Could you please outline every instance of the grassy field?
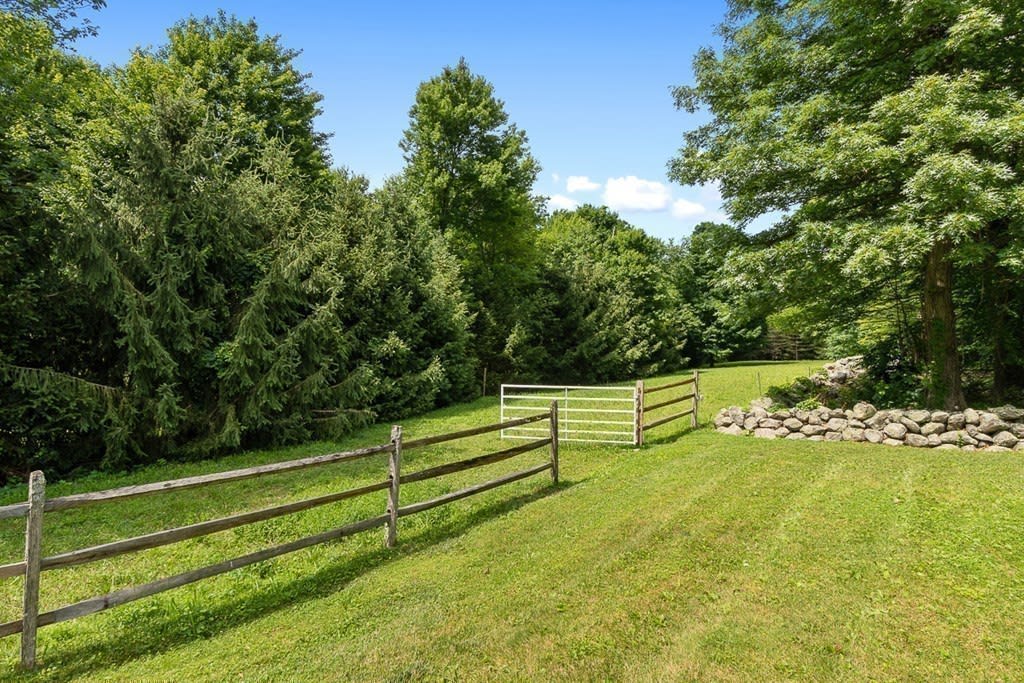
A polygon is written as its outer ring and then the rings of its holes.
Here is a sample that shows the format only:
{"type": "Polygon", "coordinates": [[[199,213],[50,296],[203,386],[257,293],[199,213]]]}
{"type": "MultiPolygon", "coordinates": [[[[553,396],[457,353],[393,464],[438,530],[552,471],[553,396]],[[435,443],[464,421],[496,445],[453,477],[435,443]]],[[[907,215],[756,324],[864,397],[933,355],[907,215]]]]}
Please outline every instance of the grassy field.
{"type": "MultiPolygon", "coordinates": [[[[1019,454],[969,454],[852,444],[770,441],[720,435],[706,428],[691,432],[685,421],[653,430],[645,449],[571,445],[562,450],[562,483],[554,488],[546,474],[401,521],[398,549],[384,550],[380,531],[305,551],[75,621],[40,629],[42,669],[30,676],[17,673],[17,637],[0,640],[0,678],[19,680],[608,680],[1021,680],[1024,676],[1024,461],[1019,454]]],[[[385,463],[381,459],[46,515],[46,554],[379,480],[385,463]]],[[[212,562],[384,511],[382,494],[97,564],[43,573],[44,609],[212,562]]],[[[388,428],[381,424],[340,443],[240,455],[211,463],[154,467],[126,476],[100,476],[52,486],[50,496],[219,470],[386,441],[388,428]]],[[[702,373],[702,422],[723,405],[745,403],[768,385],[806,372],[813,362],[725,366],[702,373]]],[[[495,421],[498,401],[490,398],[403,422],[407,439],[495,421]]],[[[403,488],[403,502],[428,497],[544,460],[540,451],[505,463],[403,488]]],[[[496,448],[496,438],[484,437],[408,454],[407,470],[496,448]]],[[[0,562],[16,560],[20,552],[21,523],[0,521],[0,562]]],[[[21,584],[11,579],[0,583],[0,621],[17,617],[21,584]]],[[[0,503],[21,502],[25,490],[10,490],[0,503]]]]}

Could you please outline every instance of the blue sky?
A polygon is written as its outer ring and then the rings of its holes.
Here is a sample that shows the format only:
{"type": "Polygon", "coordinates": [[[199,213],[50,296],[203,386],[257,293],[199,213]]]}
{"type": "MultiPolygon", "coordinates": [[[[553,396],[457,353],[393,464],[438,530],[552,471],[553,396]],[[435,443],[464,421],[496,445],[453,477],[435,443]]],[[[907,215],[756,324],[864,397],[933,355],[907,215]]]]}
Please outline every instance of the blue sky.
{"type": "Polygon", "coordinates": [[[551,208],[579,203],[607,204],[628,221],[663,239],[685,237],[701,220],[723,220],[714,187],[680,187],[666,179],[666,164],[680,145],[683,132],[705,119],[674,109],[670,87],[692,82],[691,58],[699,47],[718,44],[714,29],[726,12],[724,0],[701,2],[491,2],[405,3],[374,2],[150,2],[110,0],[94,18],[100,36],[79,41],[78,52],[104,65],[125,63],[133,48],[163,44],[168,26],[187,16],[213,15],[220,8],[243,19],[255,18],[263,33],[280,34],[283,46],[303,51],[297,66],[312,75],[309,84],[324,96],[317,129],[333,134],[329,143],[334,163],[369,177],[373,187],[405,165],[398,145],[417,86],[465,56],[472,70],[490,80],[513,122],[529,135],[531,151],[543,168],[534,191],[552,198],[551,208]]]}

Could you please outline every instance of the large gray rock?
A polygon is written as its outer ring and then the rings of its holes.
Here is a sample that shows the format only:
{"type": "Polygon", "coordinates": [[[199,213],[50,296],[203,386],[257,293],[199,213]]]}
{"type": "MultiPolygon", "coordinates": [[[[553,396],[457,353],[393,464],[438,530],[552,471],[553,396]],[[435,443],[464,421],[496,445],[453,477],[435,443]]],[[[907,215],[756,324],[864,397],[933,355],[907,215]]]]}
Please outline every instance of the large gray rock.
{"type": "Polygon", "coordinates": [[[743,428],[735,424],[726,426],[718,427],[716,431],[726,434],[735,435],[740,435],[744,434],[743,428]]]}
{"type": "Polygon", "coordinates": [[[718,413],[714,419],[714,423],[716,427],[720,427],[729,426],[733,424],[733,420],[726,410],[723,410],[718,413]]]}
{"type": "Polygon", "coordinates": [[[792,416],[791,410],[783,408],[781,409],[776,409],[771,412],[769,416],[774,419],[782,421],[792,416]]]}
{"type": "Polygon", "coordinates": [[[849,427],[842,432],[842,436],[844,440],[852,442],[861,442],[865,440],[865,432],[863,428],[849,427]]]}
{"type": "Polygon", "coordinates": [[[831,417],[826,424],[827,429],[831,431],[840,432],[848,426],[849,424],[847,419],[838,417],[831,417]]]}
{"type": "Polygon", "coordinates": [[[774,430],[775,436],[778,438],[785,438],[790,434],[790,430],[783,426],[778,428],[774,430]]]}
{"type": "Polygon", "coordinates": [[[809,442],[810,441],[816,441],[820,442],[825,440],[823,435],[813,435],[808,437],[809,442]]]}
{"type": "Polygon", "coordinates": [[[891,439],[903,439],[906,435],[908,431],[904,425],[900,423],[895,422],[886,425],[883,429],[884,434],[891,439]]]}
{"type": "Polygon", "coordinates": [[[758,427],[762,428],[766,428],[774,430],[782,426],[782,421],[773,418],[767,417],[759,420],[758,423],[758,427]]]}
{"type": "Polygon", "coordinates": [[[798,431],[791,433],[785,438],[789,440],[806,440],[808,436],[798,431]]]}
{"type": "Polygon", "coordinates": [[[889,438],[885,438],[882,443],[889,446],[904,446],[904,442],[901,440],[889,438]]]}
{"type": "Polygon", "coordinates": [[[956,412],[948,415],[946,422],[947,426],[950,431],[955,431],[962,430],[966,425],[966,419],[964,413],[956,412]]]}
{"type": "Polygon", "coordinates": [[[884,411],[879,411],[866,421],[867,426],[873,429],[881,429],[889,420],[889,411],[884,411]]]}
{"type": "Polygon", "coordinates": [[[937,447],[943,444],[941,441],[938,434],[929,434],[926,438],[929,447],[937,447]]]}
{"type": "Polygon", "coordinates": [[[843,436],[841,433],[833,431],[827,431],[824,435],[824,440],[830,442],[843,441],[843,436]]]}
{"type": "Polygon", "coordinates": [[[854,418],[849,418],[848,423],[849,427],[857,428],[860,429],[864,429],[867,425],[862,421],[854,418]]]}
{"type": "Polygon", "coordinates": [[[1016,423],[1011,426],[1010,431],[1016,436],[1020,439],[1024,439],[1024,423],[1016,423]]]}
{"type": "Polygon", "coordinates": [[[837,388],[842,386],[862,375],[866,371],[863,365],[863,356],[853,356],[842,358],[825,365],[823,370],[812,375],[811,380],[816,384],[833,388],[837,388]]]}
{"type": "Polygon", "coordinates": [[[993,413],[986,412],[980,414],[980,420],[978,426],[979,431],[985,434],[991,435],[999,432],[1008,430],[1009,426],[1006,422],[993,413]]]}
{"type": "Polygon", "coordinates": [[[960,451],[973,452],[977,450],[977,447],[974,445],[968,444],[960,447],[960,451]]]}
{"type": "Polygon", "coordinates": [[[851,417],[860,421],[864,421],[874,416],[877,412],[876,408],[869,403],[859,402],[853,406],[851,417]]]}
{"type": "Polygon", "coordinates": [[[759,438],[773,439],[776,438],[775,429],[769,428],[757,427],[753,432],[754,437],[759,438]]]}
{"type": "Polygon", "coordinates": [[[989,445],[984,451],[988,453],[995,452],[1012,452],[1014,449],[996,445],[989,445]]]}
{"type": "Polygon", "coordinates": [[[946,423],[951,413],[944,411],[935,411],[931,413],[931,418],[929,419],[933,422],[936,422],[944,424],[946,423]]]}
{"type": "Polygon", "coordinates": [[[864,429],[864,437],[866,441],[877,444],[881,442],[886,438],[884,434],[880,431],[873,429],[864,429]]]}
{"type": "Polygon", "coordinates": [[[1009,422],[1024,421],[1024,409],[1023,409],[1008,405],[992,408],[989,411],[995,414],[1001,419],[1009,422]]]}
{"type": "Polygon", "coordinates": [[[1024,439],[1018,441],[1017,445],[1014,448],[1015,452],[1016,451],[1024,452],[1024,439]]]}
{"type": "Polygon", "coordinates": [[[952,431],[946,432],[940,435],[940,441],[945,444],[966,445],[976,445],[978,442],[965,431],[961,430],[962,431],[952,431]]]}
{"type": "Polygon", "coordinates": [[[971,408],[966,408],[963,412],[966,423],[968,424],[979,425],[981,417],[980,412],[976,410],[971,408]]]}
{"type": "Polygon", "coordinates": [[[769,414],[767,410],[763,407],[759,405],[754,405],[752,402],[752,407],[750,413],[755,417],[759,419],[763,418],[767,418],[769,414]]]}
{"type": "Polygon", "coordinates": [[[992,438],[995,445],[1008,448],[1014,448],[1020,440],[1019,438],[1009,431],[1003,431],[995,434],[992,438]]]}
{"type": "Polygon", "coordinates": [[[979,442],[979,445],[989,444],[993,444],[993,437],[990,436],[982,432],[978,431],[978,432],[971,435],[979,442]]]}
{"type": "Polygon", "coordinates": [[[905,438],[906,445],[920,448],[929,447],[929,442],[928,438],[919,434],[908,433],[905,438]]]}
{"type": "Polygon", "coordinates": [[[917,434],[921,434],[921,426],[917,422],[906,415],[901,416],[899,421],[902,425],[906,427],[908,432],[917,434]]]}
{"type": "Polygon", "coordinates": [[[803,426],[799,431],[809,437],[813,436],[822,435],[826,430],[823,426],[819,425],[812,424],[808,424],[803,426]]]}
{"type": "Polygon", "coordinates": [[[794,417],[790,417],[783,421],[783,426],[784,426],[791,431],[798,431],[804,426],[802,422],[794,417]]]}
{"type": "Polygon", "coordinates": [[[959,450],[959,447],[954,444],[944,443],[936,446],[936,450],[959,450]]]}
{"type": "Polygon", "coordinates": [[[752,415],[751,415],[742,421],[743,428],[747,431],[753,431],[753,429],[757,428],[758,418],[752,415]]]}
{"type": "Polygon", "coordinates": [[[929,422],[921,426],[921,435],[927,436],[941,433],[947,430],[945,424],[938,422],[929,422]]]}
{"type": "Polygon", "coordinates": [[[905,417],[906,417],[918,424],[921,425],[931,420],[931,415],[930,411],[924,410],[910,410],[905,413],[905,417]]]}
{"type": "Polygon", "coordinates": [[[807,416],[804,422],[809,425],[822,425],[823,423],[821,417],[817,411],[810,411],[807,416]]]}
{"type": "Polygon", "coordinates": [[[793,417],[797,419],[802,423],[806,424],[809,416],[809,411],[801,409],[795,409],[793,412],[793,417]]]}
{"type": "Polygon", "coordinates": [[[841,418],[845,419],[846,415],[845,411],[841,409],[829,409],[828,412],[828,418],[841,418]]]}

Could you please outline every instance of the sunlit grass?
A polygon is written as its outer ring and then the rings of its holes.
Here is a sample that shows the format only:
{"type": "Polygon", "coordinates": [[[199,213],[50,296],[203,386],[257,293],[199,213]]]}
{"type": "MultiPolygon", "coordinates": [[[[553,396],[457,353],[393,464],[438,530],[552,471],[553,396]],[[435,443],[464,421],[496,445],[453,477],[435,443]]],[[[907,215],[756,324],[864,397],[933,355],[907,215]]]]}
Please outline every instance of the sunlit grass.
{"type": "MultiPolygon", "coordinates": [[[[381,531],[301,552],[42,631],[39,680],[640,680],[1019,680],[1024,669],[1024,550],[1019,529],[1024,513],[1024,463],[1019,454],[971,454],[874,447],[865,444],[768,441],[690,430],[686,419],[652,430],[647,448],[567,446],[562,451],[562,484],[554,488],[546,474],[401,521],[398,549],[385,550],[381,531]]],[[[46,517],[46,553],[333,491],[383,476],[384,458],[62,513],[46,517]]],[[[195,567],[384,511],[383,494],[173,546],[43,575],[44,609],[119,587],[195,567]]],[[[104,475],[53,486],[52,495],[233,468],[387,440],[388,425],[378,425],[339,443],[236,456],[211,463],[155,467],[125,476],[104,475]]],[[[757,393],[758,372],[763,387],[807,372],[816,362],[715,368],[702,373],[702,423],[722,406],[749,402],[757,393]]],[[[497,399],[489,398],[404,422],[407,439],[490,422],[497,417],[497,399]]],[[[544,460],[544,450],[508,462],[402,490],[405,503],[544,460]]],[[[504,446],[489,436],[408,454],[407,470],[504,446]]],[[[0,529],[0,562],[18,559],[21,523],[5,521],[0,529]]],[[[0,641],[0,676],[17,678],[17,637],[0,641]]],[[[20,597],[19,581],[1,583],[3,619],[16,618],[20,597]]],[[[5,503],[23,499],[24,492],[11,490],[5,503]]]]}

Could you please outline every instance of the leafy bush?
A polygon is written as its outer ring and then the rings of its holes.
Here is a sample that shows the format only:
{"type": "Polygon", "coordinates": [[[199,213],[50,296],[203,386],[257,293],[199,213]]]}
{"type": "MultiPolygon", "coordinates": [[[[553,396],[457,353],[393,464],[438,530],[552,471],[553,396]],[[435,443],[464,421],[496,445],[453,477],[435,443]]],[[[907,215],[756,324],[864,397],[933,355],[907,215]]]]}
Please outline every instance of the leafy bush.
{"type": "Polygon", "coordinates": [[[820,403],[819,392],[821,388],[808,377],[800,377],[788,385],[778,385],[770,386],[766,392],[767,396],[772,399],[773,403],[782,405],[788,408],[796,407],[801,403],[809,401],[820,403]]]}

